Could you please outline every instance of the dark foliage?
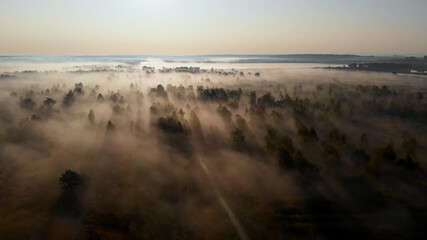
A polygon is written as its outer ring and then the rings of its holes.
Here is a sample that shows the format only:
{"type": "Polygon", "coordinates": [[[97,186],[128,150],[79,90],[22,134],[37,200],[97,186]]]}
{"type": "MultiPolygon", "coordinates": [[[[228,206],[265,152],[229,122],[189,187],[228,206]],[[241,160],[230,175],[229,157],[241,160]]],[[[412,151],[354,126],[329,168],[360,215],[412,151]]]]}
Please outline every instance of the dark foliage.
{"type": "Polygon", "coordinates": [[[64,96],[63,105],[66,106],[70,106],[75,102],[75,98],[74,93],[70,90],[68,94],[66,94],[65,98],[64,96]]]}
{"type": "Polygon", "coordinates": [[[79,187],[83,186],[84,183],[83,178],[82,176],[75,172],[69,169],[62,173],[60,178],[59,179],[60,184],[62,189],[65,190],[70,190],[70,191],[74,190],[79,187]]]}
{"type": "Polygon", "coordinates": [[[43,101],[44,105],[50,106],[53,106],[56,102],[54,99],[50,98],[46,98],[44,102],[43,101]]]}
{"type": "Polygon", "coordinates": [[[107,126],[107,130],[110,131],[114,131],[115,129],[115,125],[110,121],[112,120],[108,121],[107,126]]]}
{"type": "Polygon", "coordinates": [[[181,122],[175,118],[173,117],[160,117],[157,121],[157,126],[162,130],[168,133],[184,133],[185,131],[183,126],[181,122]]]}
{"type": "Polygon", "coordinates": [[[20,104],[21,108],[25,108],[26,109],[31,110],[35,107],[36,103],[30,98],[21,99],[23,98],[21,98],[20,104]]]}
{"type": "Polygon", "coordinates": [[[160,83],[156,88],[151,88],[149,95],[151,97],[157,97],[162,98],[166,100],[168,99],[168,95],[164,88],[160,83]]]}

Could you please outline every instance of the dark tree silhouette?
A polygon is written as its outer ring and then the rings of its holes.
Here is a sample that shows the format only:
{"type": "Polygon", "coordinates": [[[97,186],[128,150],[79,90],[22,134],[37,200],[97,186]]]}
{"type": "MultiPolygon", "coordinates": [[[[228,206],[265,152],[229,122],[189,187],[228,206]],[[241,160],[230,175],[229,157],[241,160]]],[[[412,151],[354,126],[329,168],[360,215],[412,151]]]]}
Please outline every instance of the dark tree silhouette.
{"type": "Polygon", "coordinates": [[[115,125],[110,121],[112,120],[108,121],[107,126],[107,130],[110,131],[114,131],[115,129],[115,125]]]}
{"type": "Polygon", "coordinates": [[[272,93],[267,93],[265,94],[259,98],[258,99],[257,103],[264,106],[268,106],[272,107],[275,106],[276,101],[274,97],[270,94],[272,93]]]}
{"type": "Polygon", "coordinates": [[[264,138],[266,146],[267,151],[268,153],[273,152],[275,151],[277,147],[277,142],[276,144],[277,138],[277,130],[271,127],[270,127],[268,128],[267,129],[267,133],[264,138]]]}
{"type": "MultiPolygon", "coordinates": [[[[199,99],[206,101],[226,102],[228,101],[230,97],[228,96],[227,91],[223,88],[216,88],[208,89],[198,88],[199,99]]],[[[240,97],[240,93],[236,91],[231,93],[229,90],[229,94],[230,93],[233,95],[240,97]]]]}
{"type": "Polygon", "coordinates": [[[164,98],[166,100],[168,99],[168,95],[164,88],[160,83],[156,88],[151,88],[149,95],[149,96],[153,97],[157,97],[164,98]]]}
{"type": "Polygon", "coordinates": [[[69,169],[62,173],[60,178],[59,179],[60,184],[62,189],[65,190],[71,190],[71,191],[79,187],[83,186],[84,183],[83,178],[82,176],[75,172],[69,169]]]}
{"type": "Polygon", "coordinates": [[[93,123],[95,120],[95,115],[93,110],[91,108],[90,111],[88,115],[88,117],[89,121],[93,123]]]}
{"type": "Polygon", "coordinates": [[[124,103],[125,101],[124,102],[124,97],[118,92],[113,94],[109,97],[109,100],[113,102],[114,103],[124,103]]]}
{"type": "Polygon", "coordinates": [[[333,168],[333,167],[337,167],[340,165],[341,161],[341,159],[337,149],[336,148],[330,141],[323,141],[322,144],[321,155],[326,161],[329,166],[333,168]]]}
{"type": "Polygon", "coordinates": [[[243,132],[240,128],[235,128],[231,133],[231,140],[233,148],[234,148],[239,151],[240,151],[244,150],[245,146],[245,136],[243,132]]]}
{"type": "Polygon", "coordinates": [[[226,106],[220,105],[217,109],[218,114],[226,121],[228,122],[232,120],[231,119],[232,113],[228,110],[226,106]]]}
{"type": "Polygon", "coordinates": [[[307,143],[319,140],[316,132],[314,128],[313,127],[309,129],[302,124],[300,124],[300,126],[298,130],[298,134],[301,139],[303,143],[307,143]]]}
{"type": "Polygon", "coordinates": [[[182,133],[185,131],[183,126],[181,122],[180,121],[173,117],[160,117],[157,122],[157,126],[164,131],[170,133],[182,133]]]}
{"type": "Polygon", "coordinates": [[[46,98],[44,102],[43,101],[44,105],[50,106],[53,106],[56,102],[54,99],[50,98],[46,98]]]}
{"type": "Polygon", "coordinates": [[[315,165],[311,163],[305,158],[300,150],[296,150],[292,157],[293,159],[294,168],[305,178],[310,179],[315,178],[318,176],[319,172],[319,168],[315,165]]]}
{"type": "Polygon", "coordinates": [[[75,97],[73,92],[70,90],[68,94],[66,94],[65,98],[64,96],[63,104],[64,106],[68,106],[72,105],[75,101],[75,97]]]}
{"type": "Polygon", "coordinates": [[[365,166],[364,171],[364,172],[369,174],[369,175],[377,177],[381,177],[390,173],[388,167],[393,166],[396,162],[396,158],[397,156],[395,151],[393,142],[390,141],[385,147],[382,147],[374,149],[370,162],[365,166]]]}
{"type": "Polygon", "coordinates": [[[251,91],[250,93],[250,97],[249,104],[251,105],[255,105],[256,103],[257,98],[256,93],[255,91],[251,91]]]}
{"type": "Polygon", "coordinates": [[[346,134],[339,131],[337,128],[333,128],[328,134],[328,141],[338,146],[344,146],[346,143],[346,134]]]}
{"type": "Polygon", "coordinates": [[[83,85],[80,81],[80,83],[76,83],[75,86],[75,90],[74,88],[73,92],[78,94],[82,94],[84,93],[83,89],[83,85]]]}
{"type": "Polygon", "coordinates": [[[369,163],[370,160],[370,156],[364,151],[366,150],[361,149],[357,149],[352,153],[351,158],[352,162],[358,167],[360,168],[363,166],[364,166],[369,163]]]}
{"type": "Polygon", "coordinates": [[[102,94],[100,92],[97,97],[97,101],[102,102],[104,101],[104,98],[102,94]]]}
{"type": "Polygon", "coordinates": [[[294,165],[292,156],[295,151],[295,149],[293,145],[292,139],[286,135],[284,135],[281,139],[278,146],[277,153],[277,157],[280,168],[284,170],[290,170],[294,168],[294,165]]]}
{"type": "Polygon", "coordinates": [[[20,103],[21,107],[27,109],[31,110],[35,107],[36,103],[30,98],[28,98],[22,99],[21,97],[20,103]]]}

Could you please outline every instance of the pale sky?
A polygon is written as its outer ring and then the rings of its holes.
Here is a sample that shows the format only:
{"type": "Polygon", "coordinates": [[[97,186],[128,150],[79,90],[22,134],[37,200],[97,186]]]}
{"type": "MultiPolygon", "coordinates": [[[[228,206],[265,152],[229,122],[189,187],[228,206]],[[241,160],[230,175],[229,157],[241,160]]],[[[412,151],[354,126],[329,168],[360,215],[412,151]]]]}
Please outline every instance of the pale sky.
{"type": "Polygon", "coordinates": [[[256,0],[90,0],[0,0],[0,55],[78,55],[143,54],[166,55],[233,54],[353,53],[358,54],[427,54],[427,0],[256,0]]]}

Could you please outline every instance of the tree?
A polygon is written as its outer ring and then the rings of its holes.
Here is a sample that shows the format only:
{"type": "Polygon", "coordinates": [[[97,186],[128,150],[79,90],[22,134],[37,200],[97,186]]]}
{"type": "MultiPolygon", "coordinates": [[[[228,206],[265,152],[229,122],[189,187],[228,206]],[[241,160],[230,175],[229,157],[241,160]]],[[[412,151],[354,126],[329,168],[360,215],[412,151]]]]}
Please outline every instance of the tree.
{"type": "Polygon", "coordinates": [[[110,131],[114,131],[115,130],[115,126],[111,121],[110,119],[107,124],[107,130],[110,131]]]}
{"type": "Polygon", "coordinates": [[[65,190],[69,190],[71,191],[79,187],[83,186],[84,183],[83,178],[83,177],[74,171],[73,171],[69,169],[62,173],[60,178],[59,179],[60,184],[62,189],[65,190]]]}
{"type": "Polygon", "coordinates": [[[346,142],[346,134],[341,132],[336,128],[333,128],[328,134],[328,141],[338,146],[345,146],[346,142]]]}
{"type": "Polygon", "coordinates": [[[369,149],[369,141],[367,137],[367,133],[363,133],[360,137],[359,139],[358,146],[359,149],[363,149],[364,151],[368,151],[369,149]]]}
{"type": "Polygon", "coordinates": [[[374,149],[372,156],[369,163],[365,166],[364,171],[364,172],[376,177],[380,177],[382,176],[390,173],[388,167],[393,166],[396,162],[396,154],[394,149],[394,145],[392,141],[391,141],[384,147],[382,147],[374,149]]]}
{"type": "Polygon", "coordinates": [[[300,126],[298,130],[298,134],[301,139],[303,143],[307,143],[317,141],[319,140],[316,132],[314,128],[312,127],[309,129],[301,123],[299,123],[300,126]]]}
{"type": "Polygon", "coordinates": [[[322,144],[321,154],[324,159],[326,160],[327,164],[329,164],[330,167],[338,167],[341,163],[341,159],[339,155],[338,151],[333,144],[329,141],[323,141],[322,144]]]}
{"type": "Polygon", "coordinates": [[[63,105],[65,106],[69,106],[73,104],[75,100],[74,93],[70,90],[68,94],[66,94],[65,98],[64,96],[63,105]]]}
{"type": "Polygon", "coordinates": [[[262,105],[267,106],[273,107],[274,106],[276,102],[275,98],[270,94],[272,93],[267,93],[265,94],[258,99],[258,104],[262,105]]]}
{"type": "Polygon", "coordinates": [[[21,107],[27,109],[31,110],[35,107],[36,103],[30,98],[28,98],[22,99],[21,97],[20,103],[21,107]]]}
{"type": "Polygon", "coordinates": [[[169,133],[181,133],[185,132],[184,128],[181,122],[175,118],[173,117],[160,117],[157,121],[157,126],[162,130],[169,133]]]}
{"type": "Polygon", "coordinates": [[[156,88],[151,88],[149,95],[149,96],[153,97],[157,97],[164,98],[166,100],[168,99],[168,95],[164,88],[160,83],[156,88]]]}
{"type": "MultiPolygon", "coordinates": [[[[226,90],[223,88],[218,88],[208,89],[198,88],[199,99],[206,101],[226,102],[229,100],[229,97],[226,90]]],[[[240,98],[240,92],[238,91],[233,91],[234,92],[230,94],[234,95],[234,97],[235,99],[240,98]]]]}
{"type": "Polygon", "coordinates": [[[305,158],[300,150],[296,150],[292,157],[294,166],[298,171],[302,177],[309,179],[315,178],[318,176],[319,172],[319,168],[315,165],[310,162],[305,158]]]}
{"type": "Polygon", "coordinates": [[[247,124],[245,119],[239,114],[236,114],[235,117],[236,120],[236,124],[238,128],[243,130],[244,131],[249,131],[249,128],[247,124]]]}
{"type": "Polygon", "coordinates": [[[256,104],[256,100],[257,98],[256,93],[255,91],[251,91],[250,95],[250,99],[249,103],[250,105],[254,105],[256,104]]]}
{"type": "Polygon", "coordinates": [[[413,137],[412,137],[408,139],[404,139],[403,143],[402,144],[402,150],[404,151],[405,155],[408,155],[414,157],[415,151],[416,145],[417,147],[416,139],[413,137]]]}
{"type": "Polygon", "coordinates": [[[292,153],[286,148],[282,146],[280,146],[277,155],[279,165],[281,169],[287,169],[289,170],[293,168],[293,164],[292,153]]]}
{"type": "Polygon", "coordinates": [[[62,173],[59,179],[59,183],[61,186],[62,191],[57,203],[58,211],[62,214],[69,216],[75,217],[79,217],[83,212],[83,197],[82,199],[84,188],[85,182],[85,178],[81,175],[72,170],[69,169],[62,173]]]}
{"type": "Polygon", "coordinates": [[[50,98],[46,98],[44,102],[43,101],[44,105],[50,106],[53,106],[56,102],[54,99],[50,98]]]}
{"type": "Polygon", "coordinates": [[[88,115],[88,118],[90,122],[94,123],[95,119],[95,115],[93,110],[91,108],[90,111],[88,115]]]}
{"type": "Polygon", "coordinates": [[[225,120],[228,122],[232,120],[231,119],[232,113],[228,110],[226,106],[220,105],[217,109],[218,114],[225,120]]]}
{"type": "Polygon", "coordinates": [[[359,148],[352,152],[351,159],[354,164],[358,167],[360,168],[360,167],[364,166],[369,163],[370,159],[370,156],[366,153],[364,149],[359,148]]]}
{"type": "Polygon", "coordinates": [[[394,149],[394,145],[392,141],[390,141],[386,146],[386,147],[380,149],[378,153],[379,153],[381,158],[384,162],[392,164],[393,163],[396,161],[396,153],[394,149]]]}
{"type": "Polygon", "coordinates": [[[104,98],[102,94],[100,92],[97,97],[97,101],[99,102],[103,102],[104,100],[104,98]]]}
{"type": "Polygon", "coordinates": [[[290,170],[294,168],[294,164],[292,156],[294,154],[295,150],[292,140],[289,136],[285,135],[281,138],[278,148],[277,153],[278,162],[280,167],[285,170],[285,169],[290,170]]]}
{"type": "Polygon", "coordinates": [[[75,90],[74,88],[73,92],[78,94],[82,94],[84,93],[83,89],[83,85],[80,81],[80,83],[76,83],[75,86],[75,90]]]}
{"type": "Polygon", "coordinates": [[[245,147],[245,136],[243,132],[240,128],[236,128],[231,132],[231,136],[232,144],[233,148],[234,148],[239,151],[242,151],[245,147]]]}
{"type": "Polygon", "coordinates": [[[124,103],[125,101],[124,102],[124,97],[118,92],[113,94],[109,97],[109,100],[113,102],[114,103],[124,103]]]}
{"type": "Polygon", "coordinates": [[[277,138],[277,130],[271,127],[270,127],[268,128],[267,129],[267,134],[264,138],[266,146],[267,152],[272,152],[276,150],[277,146],[276,142],[277,138]]]}
{"type": "Polygon", "coordinates": [[[414,161],[412,157],[409,155],[405,155],[405,158],[403,159],[399,159],[396,164],[398,166],[409,171],[422,170],[418,162],[414,161]]]}

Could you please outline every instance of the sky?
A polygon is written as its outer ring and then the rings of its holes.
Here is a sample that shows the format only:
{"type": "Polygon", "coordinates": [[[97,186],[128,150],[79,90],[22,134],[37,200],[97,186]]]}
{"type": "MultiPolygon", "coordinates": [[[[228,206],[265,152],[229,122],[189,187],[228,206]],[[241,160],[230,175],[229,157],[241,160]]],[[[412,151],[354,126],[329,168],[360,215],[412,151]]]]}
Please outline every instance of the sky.
{"type": "Polygon", "coordinates": [[[427,0],[293,0],[135,0],[75,0],[71,1],[49,0],[0,0],[0,55],[189,55],[212,54],[288,54],[311,53],[394,54],[427,54],[427,0]]]}

